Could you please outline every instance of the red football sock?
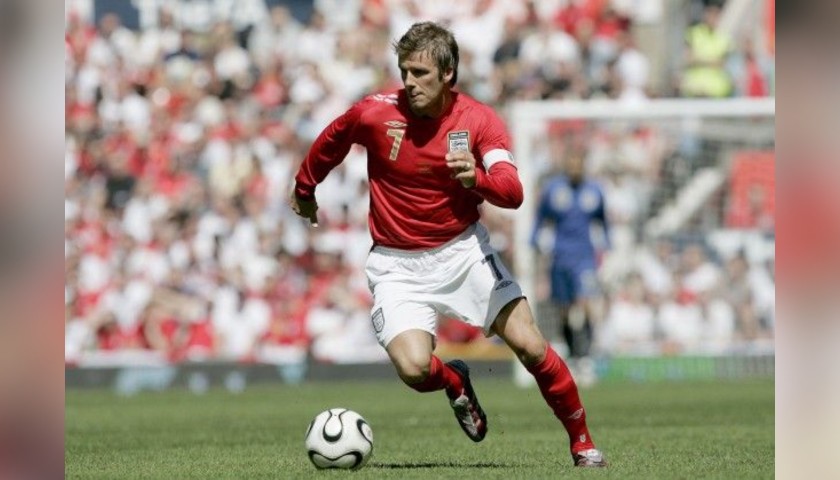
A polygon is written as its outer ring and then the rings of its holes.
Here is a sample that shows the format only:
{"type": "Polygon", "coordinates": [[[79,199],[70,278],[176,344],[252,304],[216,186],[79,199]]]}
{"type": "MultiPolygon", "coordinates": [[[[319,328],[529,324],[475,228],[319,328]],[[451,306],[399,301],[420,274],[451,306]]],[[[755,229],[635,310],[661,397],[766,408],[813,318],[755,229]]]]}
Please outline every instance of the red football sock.
{"type": "Polygon", "coordinates": [[[594,448],[586,423],[585,411],[579,397],[577,388],[573,378],[566,364],[551,347],[547,345],[545,359],[537,365],[526,367],[534,376],[542,394],[547,403],[552,409],[555,415],[563,424],[566,429],[570,439],[572,453],[587,449],[594,448]]]}
{"type": "Polygon", "coordinates": [[[414,384],[408,384],[408,386],[420,392],[428,392],[446,389],[446,392],[450,399],[454,399],[461,395],[463,391],[463,383],[459,374],[453,369],[444,363],[437,357],[432,354],[431,358],[429,375],[424,381],[414,384]]]}

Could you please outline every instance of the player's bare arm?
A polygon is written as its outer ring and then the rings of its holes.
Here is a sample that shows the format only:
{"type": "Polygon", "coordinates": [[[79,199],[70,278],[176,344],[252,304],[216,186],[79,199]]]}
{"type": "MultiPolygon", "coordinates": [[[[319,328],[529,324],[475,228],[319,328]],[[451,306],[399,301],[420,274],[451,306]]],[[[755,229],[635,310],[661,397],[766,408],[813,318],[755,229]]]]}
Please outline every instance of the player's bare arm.
{"type": "Polygon", "coordinates": [[[298,215],[309,220],[311,225],[317,227],[318,223],[317,213],[318,207],[317,202],[314,197],[309,200],[300,198],[293,190],[290,194],[288,203],[292,210],[298,215]]]}
{"type": "Polygon", "coordinates": [[[453,172],[451,177],[460,181],[465,188],[473,188],[476,184],[476,173],[475,169],[476,161],[472,153],[467,151],[458,151],[448,153],[445,157],[448,166],[453,172]]]}

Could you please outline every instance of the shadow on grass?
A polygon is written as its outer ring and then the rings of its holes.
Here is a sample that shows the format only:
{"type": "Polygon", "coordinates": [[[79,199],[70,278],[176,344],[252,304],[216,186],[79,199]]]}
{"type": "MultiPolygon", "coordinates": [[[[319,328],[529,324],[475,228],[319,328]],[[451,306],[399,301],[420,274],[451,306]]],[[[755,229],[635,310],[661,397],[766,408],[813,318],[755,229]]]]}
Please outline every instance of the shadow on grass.
{"type": "Polygon", "coordinates": [[[463,463],[459,462],[416,462],[394,463],[388,463],[374,462],[367,465],[367,468],[392,469],[406,469],[439,468],[508,468],[512,466],[508,464],[491,462],[463,463]]]}

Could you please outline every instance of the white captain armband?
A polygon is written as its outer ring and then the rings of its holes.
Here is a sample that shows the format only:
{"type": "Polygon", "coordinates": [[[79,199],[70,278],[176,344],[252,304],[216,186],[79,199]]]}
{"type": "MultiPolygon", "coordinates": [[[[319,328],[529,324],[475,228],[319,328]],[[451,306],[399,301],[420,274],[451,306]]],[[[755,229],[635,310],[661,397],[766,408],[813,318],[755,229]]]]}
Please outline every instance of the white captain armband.
{"type": "Polygon", "coordinates": [[[499,162],[507,162],[515,165],[514,159],[512,154],[510,151],[503,149],[494,149],[489,151],[483,155],[483,163],[487,172],[493,165],[499,162]]]}

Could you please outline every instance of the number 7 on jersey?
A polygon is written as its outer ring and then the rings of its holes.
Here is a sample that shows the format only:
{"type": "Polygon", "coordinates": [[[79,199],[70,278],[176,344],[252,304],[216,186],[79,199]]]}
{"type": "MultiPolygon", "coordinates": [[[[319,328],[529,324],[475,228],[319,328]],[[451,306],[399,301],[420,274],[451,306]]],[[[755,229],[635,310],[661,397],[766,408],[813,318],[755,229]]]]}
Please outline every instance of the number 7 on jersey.
{"type": "Polygon", "coordinates": [[[405,133],[405,130],[401,129],[389,129],[386,131],[386,135],[394,138],[394,139],[390,153],[389,158],[391,161],[395,161],[398,155],[399,149],[405,133]]]}

